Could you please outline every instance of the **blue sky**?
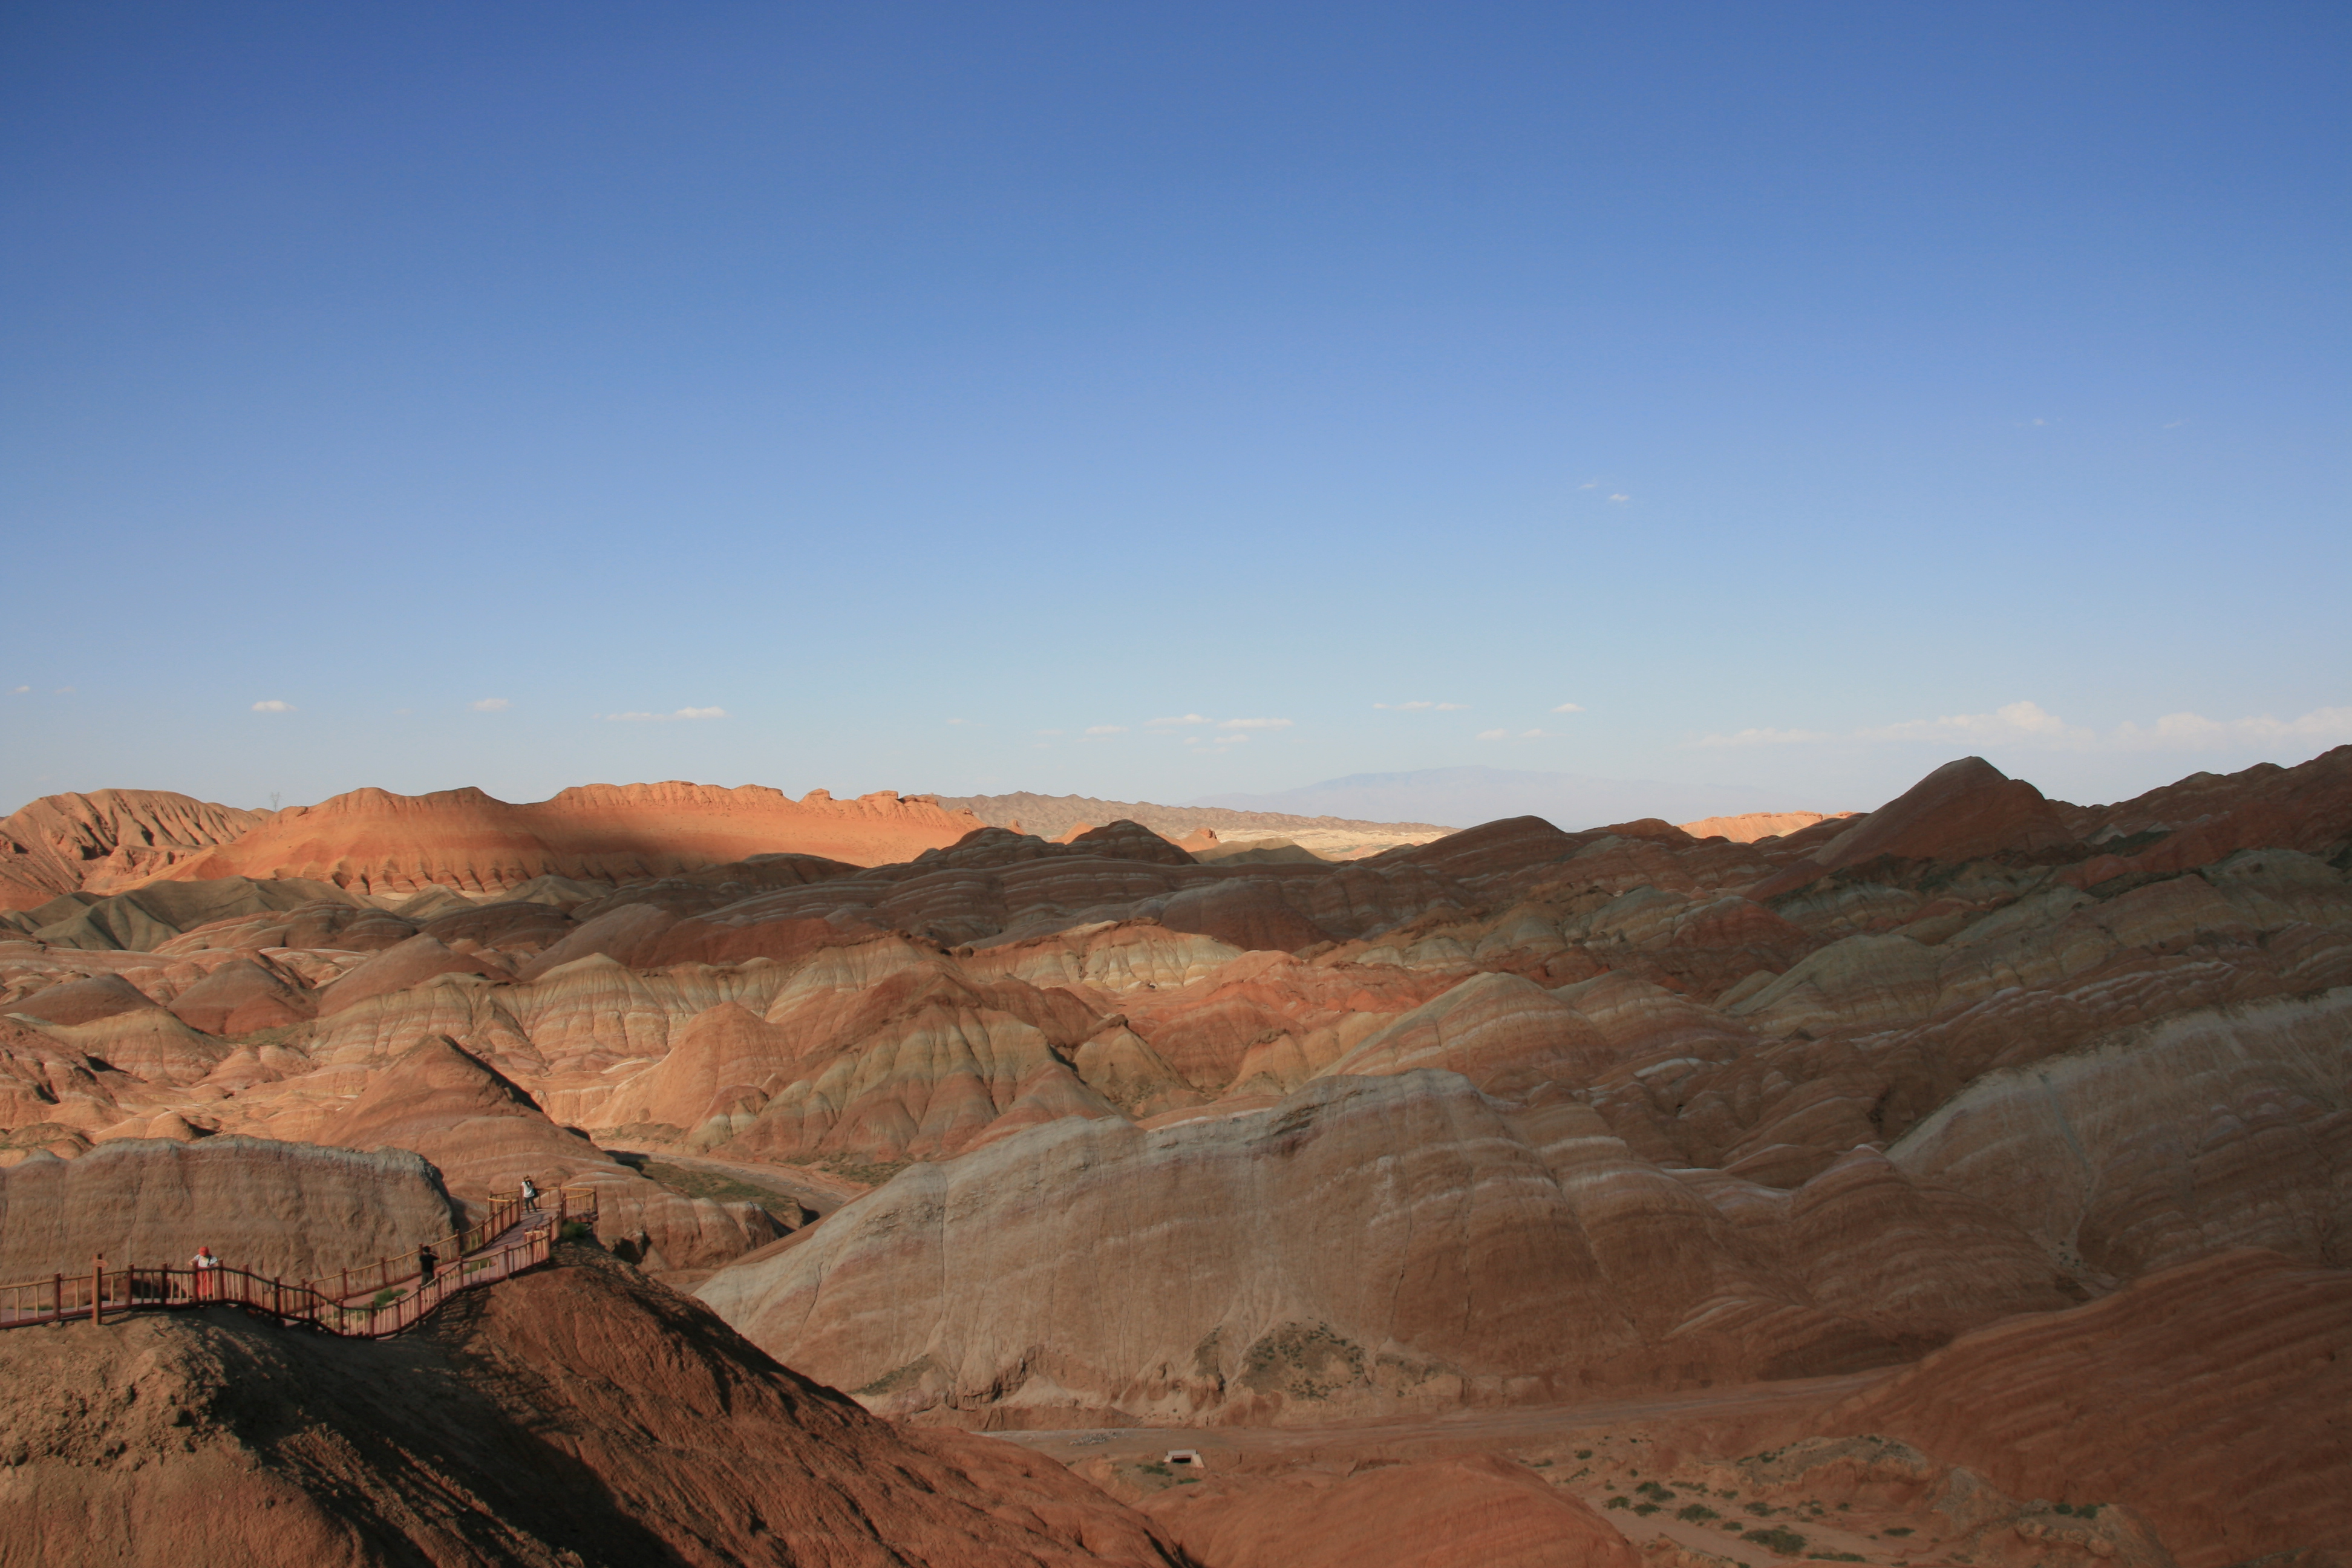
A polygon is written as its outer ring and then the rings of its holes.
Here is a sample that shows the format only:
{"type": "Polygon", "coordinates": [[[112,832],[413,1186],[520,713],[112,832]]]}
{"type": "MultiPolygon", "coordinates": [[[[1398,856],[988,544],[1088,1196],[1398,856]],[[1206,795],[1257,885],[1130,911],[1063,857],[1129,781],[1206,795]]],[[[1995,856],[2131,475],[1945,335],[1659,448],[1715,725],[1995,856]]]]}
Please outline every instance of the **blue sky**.
{"type": "Polygon", "coordinates": [[[1794,808],[1867,805],[1968,751],[2079,800],[2352,742],[2347,399],[2352,14],[2336,5],[362,5],[11,7],[0,12],[0,810],[57,789],[160,786],[245,804],[471,784],[519,799],[583,782],[674,777],[833,790],[1043,790],[1167,800],[1465,763],[1759,790],[1794,808]]]}

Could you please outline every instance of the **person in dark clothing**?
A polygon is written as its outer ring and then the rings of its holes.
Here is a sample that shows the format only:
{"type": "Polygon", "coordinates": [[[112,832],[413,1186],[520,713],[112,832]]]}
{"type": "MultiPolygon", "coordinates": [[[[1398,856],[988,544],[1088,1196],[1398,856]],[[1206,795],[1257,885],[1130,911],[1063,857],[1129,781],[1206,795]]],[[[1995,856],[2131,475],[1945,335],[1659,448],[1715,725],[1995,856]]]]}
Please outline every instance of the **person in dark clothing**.
{"type": "Polygon", "coordinates": [[[429,1246],[420,1246],[417,1254],[421,1277],[419,1285],[428,1285],[434,1280],[438,1258],[429,1246]]]}

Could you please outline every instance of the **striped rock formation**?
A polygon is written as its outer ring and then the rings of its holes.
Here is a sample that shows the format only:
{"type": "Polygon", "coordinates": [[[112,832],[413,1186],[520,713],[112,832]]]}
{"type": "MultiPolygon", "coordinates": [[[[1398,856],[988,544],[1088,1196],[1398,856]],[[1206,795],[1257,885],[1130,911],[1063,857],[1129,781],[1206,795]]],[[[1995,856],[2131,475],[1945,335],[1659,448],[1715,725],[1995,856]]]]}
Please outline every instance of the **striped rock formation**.
{"type": "MultiPolygon", "coordinates": [[[[877,865],[691,838],[633,850],[600,829],[512,858],[518,806],[368,803],[253,828],[229,845],[247,873],[69,896],[0,952],[0,1164],[152,1137],[198,1147],[226,1135],[414,1149],[467,1202],[528,1170],[604,1185],[605,1235],[881,1405],[960,1422],[1108,1410],[1279,1420],[1901,1362],[2014,1311],[2101,1300],[2146,1274],[2254,1242],[2311,1267],[2342,1267],[2348,1150],[2343,988],[2352,987],[2352,814],[2345,752],[2091,808],[2054,801],[1972,759],[1942,769],[1876,813],[1744,843],[1643,819],[1576,834],[1519,817],[1339,865],[1294,859],[1206,864],[1129,822],[1055,843],[990,827],[877,865]],[[327,830],[396,826],[363,856],[327,830]],[[986,1283],[998,1272],[1037,1282],[1057,1306],[986,1283]],[[787,1232],[811,1193],[830,1210],[814,1230],[787,1232]]],[[[615,804],[610,818],[658,826],[687,805],[615,804]]],[[[908,822],[929,808],[901,801],[868,815],[908,822]]]]}

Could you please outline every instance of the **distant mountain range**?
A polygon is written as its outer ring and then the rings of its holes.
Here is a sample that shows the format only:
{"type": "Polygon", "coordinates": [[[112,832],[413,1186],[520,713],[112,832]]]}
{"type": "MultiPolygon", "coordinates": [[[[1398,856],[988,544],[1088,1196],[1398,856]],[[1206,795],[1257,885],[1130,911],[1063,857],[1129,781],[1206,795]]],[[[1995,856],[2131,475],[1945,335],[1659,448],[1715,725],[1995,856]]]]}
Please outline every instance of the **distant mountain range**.
{"type": "Polygon", "coordinates": [[[1005,827],[1017,822],[1024,831],[1052,839],[1076,826],[1096,826],[1121,819],[1131,820],[1173,839],[1206,826],[1223,837],[1258,837],[1311,830],[1436,836],[1453,829],[1440,823],[1332,819],[1326,814],[1304,814],[1230,807],[1210,802],[1174,806],[1144,802],[1122,802],[1073,795],[1057,796],[1022,792],[1003,795],[932,796],[947,811],[969,809],[984,823],[1005,827]]]}
{"type": "Polygon", "coordinates": [[[1414,821],[1467,826],[1504,817],[1533,815],[1570,832],[1648,816],[1676,822],[1720,815],[1791,808],[1831,809],[1818,802],[1790,802],[1754,789],[1605,778],[1572,773],[1463,766],[1396,773],[1354,774],[1271,795],[1228,794],[1200,797],[1190,806],[1303,816],[1332,816],[1375,822],[1414,821]]]}

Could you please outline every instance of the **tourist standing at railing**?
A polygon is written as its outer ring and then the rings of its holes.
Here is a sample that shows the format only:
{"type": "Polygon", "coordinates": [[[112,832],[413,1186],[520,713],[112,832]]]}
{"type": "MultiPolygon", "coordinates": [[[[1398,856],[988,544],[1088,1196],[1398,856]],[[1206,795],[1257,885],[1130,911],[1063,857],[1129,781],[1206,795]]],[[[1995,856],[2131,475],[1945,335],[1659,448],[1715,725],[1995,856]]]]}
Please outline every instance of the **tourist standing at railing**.
{"type": "Polygon", "coordinates": [[[417,1251],[420,1274],[420,1289],[433,1282],[438,1259],[429,1246],[420,1246],[417,1251]]]}
{"type": "Polygon", "coordinates": [[[200,1301],[215,1300],[217,1281],[214,1276],[220,1266],[218,1258],[211,1253],[208,1246],[201,1245],[192,1259],[192,1287],[194,1298],[200,1301]]]}
{"type": "Polygon", "coordinates": [[[529,1213],[536,1213],[538,1208],[539,1190],[529,1176],[525,1175],[520,1179],[520,1191],[523,1210],[529,1213]]]}

